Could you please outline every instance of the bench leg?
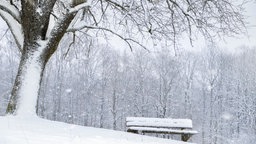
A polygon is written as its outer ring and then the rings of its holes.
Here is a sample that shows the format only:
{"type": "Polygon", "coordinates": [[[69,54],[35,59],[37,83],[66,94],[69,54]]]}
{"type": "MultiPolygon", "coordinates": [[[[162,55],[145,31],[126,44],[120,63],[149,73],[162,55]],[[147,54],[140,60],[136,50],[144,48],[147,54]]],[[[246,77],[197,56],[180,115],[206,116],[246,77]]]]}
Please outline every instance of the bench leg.
{"type": "Polygon", "coordinates": [[[185,142],[187,142],[191,136],[190,134],[182,134],[181,136],[181,140],[185,142]]]}
{"type": "Polygon", "coordinates": [[[138,134],[138,130],[134,130],[128,129],[127,132],[138,134]]]}

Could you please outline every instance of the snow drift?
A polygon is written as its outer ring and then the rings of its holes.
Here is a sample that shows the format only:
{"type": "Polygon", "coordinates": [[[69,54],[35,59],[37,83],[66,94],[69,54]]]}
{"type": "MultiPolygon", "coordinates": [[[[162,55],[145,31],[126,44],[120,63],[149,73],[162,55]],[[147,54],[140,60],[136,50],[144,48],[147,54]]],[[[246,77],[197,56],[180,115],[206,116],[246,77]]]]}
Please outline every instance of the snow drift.
{"type": "Polygon", "coordinates": [[[39,118],[35,116],[27,118],[15,116],[6,116],[4,117],[0,117],[0,144],[188,144],[188,143],[166,139],[157,138],[153,137],[138,135],[129,133],[110,130],[89,127],[85,127],[76,125],[68,124],[60,122],[56,122],[39,118]]]}

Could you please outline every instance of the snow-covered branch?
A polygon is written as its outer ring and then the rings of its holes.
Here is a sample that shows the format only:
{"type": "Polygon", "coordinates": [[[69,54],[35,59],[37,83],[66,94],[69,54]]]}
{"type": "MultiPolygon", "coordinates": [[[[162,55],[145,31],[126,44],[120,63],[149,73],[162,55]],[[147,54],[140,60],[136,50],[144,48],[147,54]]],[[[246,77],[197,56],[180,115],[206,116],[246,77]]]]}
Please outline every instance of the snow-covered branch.
{"type": "Polygon", "coordinates": [[[78,5],[74,7],[69,9],[69,13],[73,13],[78,12],[78,11],[87,7],[91,6],[92,1],[91,0],[87,0],[87,1],[78,5]]]}
{"type": "Polygon", "coordinates": [[[19,9],[17,9],[12,5],[5,1],[1,0],[0,5],[0,10],[4,11],[14,18],[16,21],[20,23],[21,21],[20,14],[18,10],[19,9]]]}
{"type": "Polygon", "coordinates": [[[0,18],[1,16],[6,23],[10,29],[13,36],[20,51],[22,50],[22,49],[24,38],[22,31],[22,29],[21,24],[16,21],[8,12],[1,10],[0,11],[0,18]]]}

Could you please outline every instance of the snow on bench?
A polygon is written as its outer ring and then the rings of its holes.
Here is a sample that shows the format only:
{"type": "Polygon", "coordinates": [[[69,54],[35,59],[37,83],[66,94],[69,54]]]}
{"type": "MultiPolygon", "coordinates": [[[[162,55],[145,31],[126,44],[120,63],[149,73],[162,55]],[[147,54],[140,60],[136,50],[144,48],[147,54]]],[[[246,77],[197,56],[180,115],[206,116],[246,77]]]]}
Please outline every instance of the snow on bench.
{"type": "Polygon", "coordinates": [[[138,132],[145,133],[155,133],[174,134],[180,134],[181,136],[182,141],[186,141],[193,135],[199,133],[196,131],[192,130],[192,120],[188,119],[180,119],[160,118],[154,118],[136,117],[128,117],[127,116],[126,121],[127,132],[140,133],[138,132]]]}

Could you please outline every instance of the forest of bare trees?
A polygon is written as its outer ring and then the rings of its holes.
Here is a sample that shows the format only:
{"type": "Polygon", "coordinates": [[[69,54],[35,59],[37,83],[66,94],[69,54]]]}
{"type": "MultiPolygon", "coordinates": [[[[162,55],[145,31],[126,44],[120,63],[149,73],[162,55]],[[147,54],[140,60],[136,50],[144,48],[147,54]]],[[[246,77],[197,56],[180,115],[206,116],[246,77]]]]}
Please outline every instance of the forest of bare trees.
{"type": "MultiPolygon", "coordinates": [[[[29,116],[36,114],[40,88],[46,65],[56,50],[60,48],[59,45],[65,35],[74,36],[65,40],[70,41],[70,47],[76,42],[76,38],[80,38],[78,33],[86,34],[89,37],[103,37],[104,40],[114,36],[124,41],[132,51],[134,45],[139,45],[146,50],[149,43],[162,41],[164,40],[172,44],[175,51],[177,50],[177,42],[185,37],[190,40],[191,45],[198,35],[207,39],[207,41],[211,41],[217,37],[229,36],[241,33],[245,31],[244,9],[243,8],[244,2],[228,0],[220,1],[203,1],[199,0],[193,1],[189,0],[177,1],[170,0],[162,1],[157,1],[145,0],[141,1],[125,0],[119,1],[113,0],[0,0],[0,17],[4,20],[12,35],[18,51],[21,53],[18,71],[15,79],[6,113],[7,114],[29,116]],[[33,72],[33,81],[30,77],[33,72]]],[[[85,40],[87,44],[90,40],[85,40]]]]}
{"type": "MultiPolygon", "coordinates": [[[[76,49],[66,53],[69,46],[62,44],[63,50],[59,50],[48,65],[43,81],[39,99],[38,112],[39,116],[48,119],[89,126],[125,131],[125,117],[130,116],[159,117],[166,118],[191,118],[194,124],[194,128],[200,132],[192,138],[194,142],[205,144],[232,144],[240,141],[244,144],[249,144],[255,141],[256,128],[256,99],[255,95],[256,91],[256,70],[256,63],[253,59],[256,55],[255,49],[249,48],[244,46],[240,48],[239,53],[232,54],[228,53],[222,53],[223,49],[211,46],[201,51],[196,53],[185,51],[176,56],[172,53],[168,47],[163,47],[157,51],[150,53],[140,48],[132,52],[128,50],[124,51],[115,50],[108,45],[104,44],[91,44],[90,48],[77,44],[76,49]]],[[[14,80],[17,69],[19,54],[8,48],[13,44],[12,42],[1,44],[1,58],[0,62],[1,66],[0,109],[1,114],[4,115],[10,93],[10,88],[14,80]]]]}
{"type": "Polygon", "coordinates": [[[168,118],[189,118],[193,120],[194,127],[200,133],[193,137],[193,142],[205,144],[234,144],[239,143],[250,144],[256,141],[256,80],[256,63],[253,59],[256,55],[255,48],[243,46],[235,53],[227,53],[214,42],[228,36],[240,35],[245,33],[247,27],[244,12],[244,4],[250,1],[228,0],[144,0],[138,1],[128,0],[0,0],[0,16],[3,23],[1,31],[0,56],[0,114],[28,117],[37,115],[43,118],[75,124],[125,131],[125,117],[134,116],[168,118]],[[198,38],[208,45],[200,52],[190,52],[178,44],[183,42],[192,46],[198,38]],[[127,47],[124,51],[112,47],[119,44],[121,40],[126,46],[120,44],[120,48],[127,47]]]}

